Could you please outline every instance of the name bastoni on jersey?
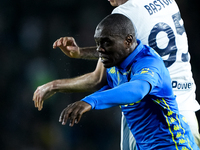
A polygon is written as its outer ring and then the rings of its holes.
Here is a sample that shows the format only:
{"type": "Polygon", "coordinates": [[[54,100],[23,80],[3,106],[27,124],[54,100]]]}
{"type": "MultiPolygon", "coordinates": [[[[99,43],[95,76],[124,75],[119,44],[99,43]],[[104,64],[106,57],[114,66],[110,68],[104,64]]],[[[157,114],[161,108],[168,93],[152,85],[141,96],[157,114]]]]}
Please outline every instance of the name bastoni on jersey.
{"type": "Polygon", "coordinates": [[[168,6],[174,2],[174,0],[154,0],[153,2],[148,4],[144,6],[150,15],[151,15],[159,11],[160,11],[168,6]]]}
{"type": "Polygon", "coordinates": [[[184,82],[172,81],[172,88],[175,90],[188,90],[192,89],[193,85],[193,82],[184,82]]]}

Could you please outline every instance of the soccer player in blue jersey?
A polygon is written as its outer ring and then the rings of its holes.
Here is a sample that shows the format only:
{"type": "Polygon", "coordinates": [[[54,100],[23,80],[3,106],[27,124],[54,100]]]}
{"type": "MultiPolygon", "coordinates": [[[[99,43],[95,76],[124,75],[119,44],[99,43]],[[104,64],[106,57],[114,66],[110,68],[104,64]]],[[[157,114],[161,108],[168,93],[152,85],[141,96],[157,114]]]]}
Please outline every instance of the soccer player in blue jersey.
{"type": "Polygon", "coordinates": [[[71,127],[74,123],[78,123],[84,113],[92,109],[104,109],[116,106],[120,106],[126,118],[128,126],[135,138],[137,150],[197,150],[199,149],[196,144],[190,129],[183,116],[179,114],[178,107],[173,92],[169,73],[161,57],[151,48],[142,44],[139,40],[136,40],[134,27],[130,20],[122,14],[113,14],[108,16],[100,22],[96,29],[94,37],[97,45],[97,50],[102,63],[107,70],[107,84],[103,88],[79,101],[69,105],[62,112],[59,120],[64,126],[69,118],[71,127]]]}
{"type": "MultiPolygon", "coordinates": [[[[190,61],[190,55],[188,51],[188,47],[187,36],[184,27],[184,23],[181,17],[179,9],[175,1],[173,0],[109,0],[110,4],[116,8],[111,13],[119,13],[124,15],[130,19],[134,25],[136,36],[142,43],[155,49],[160,55],[164,61],[165,65],[169,71],[172,82],[173,91],[176,96],[176,101],[177,101],[180,113],[185,116],[195,138],[196,142],[200,148],[200,140],[199,129],[195,111],[199,111],[200,107],[197,101],[195,95],[196,86],[192,76],[190,61]]],[[[106,82],[106,71],[99,59],[96,69],[92,72],[75,78],[55,80],[38,87],[34,94],[33,99],[36,107],[40,110],[42,109],[44,101],[57,92],[82,92],[96,90],[103,86],[106,82]]],[[[76,43],[74,38],[70,37],[62,37],[54,42],[53,46],[54,48],[58,47],[68,56],[72,58],[93,58],[98,56],[96,53],[96,46],[80,48],[76,43]]],[[[134,138],[127,126],[125,117],[122,112],[121,149],[124,150],[129,150],[127,149],[135,150],[134,145],[134,138]]]]}

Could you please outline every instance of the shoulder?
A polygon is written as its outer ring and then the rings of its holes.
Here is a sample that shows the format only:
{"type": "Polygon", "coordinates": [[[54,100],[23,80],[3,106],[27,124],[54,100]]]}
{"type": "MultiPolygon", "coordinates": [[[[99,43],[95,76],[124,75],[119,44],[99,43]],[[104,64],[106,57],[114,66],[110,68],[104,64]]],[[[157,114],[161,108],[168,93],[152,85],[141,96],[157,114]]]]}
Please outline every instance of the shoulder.
{"type": "Polygon", "coordinates": [[[142,59],[154,59],[159,61],[163,61],[160,55],[152,48],[146,45],[143,45],[143,48],[140,52],[138,56],[139,57],[142,59]]]}
{"type": "Polygon", "coordinates": [[[117,13],[125,15],[125,16],[131,18],[129,17],[136,16],[138,15],[133,15],[135,11],[136,12],[140,9],[136,9],[140,7],[137,6],[137,4],[135,0],[128,0],[127,2],[115,8],[112,12],[112,14],[115,13],[117,13]]]}
{"type": "Polygon", "coordinates": [[[153,49],[148,46],[144,45],[142,50],[138,54],[135,59],[136,61],[132,65],[133,70],[137,72],[137,71],[142,69],[145,68],[153,68],[157,70],[157,71],[160,70],[164,69],[165,67],[164,63],[162,59],[158,53],[153,49]]]}

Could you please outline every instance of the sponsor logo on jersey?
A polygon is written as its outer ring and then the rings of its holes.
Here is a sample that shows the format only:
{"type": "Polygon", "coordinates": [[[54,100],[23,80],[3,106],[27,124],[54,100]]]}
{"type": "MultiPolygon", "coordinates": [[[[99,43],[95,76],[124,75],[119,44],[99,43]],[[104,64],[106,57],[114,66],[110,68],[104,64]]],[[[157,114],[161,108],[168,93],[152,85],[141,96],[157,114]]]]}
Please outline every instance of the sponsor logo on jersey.
{"type": "Polygon", "coordinates": [[[172,81],[172,87],[173,89],[184,90],[188,90],[192,88],[193,83],[191,82],[184,82],[172,81]]]}

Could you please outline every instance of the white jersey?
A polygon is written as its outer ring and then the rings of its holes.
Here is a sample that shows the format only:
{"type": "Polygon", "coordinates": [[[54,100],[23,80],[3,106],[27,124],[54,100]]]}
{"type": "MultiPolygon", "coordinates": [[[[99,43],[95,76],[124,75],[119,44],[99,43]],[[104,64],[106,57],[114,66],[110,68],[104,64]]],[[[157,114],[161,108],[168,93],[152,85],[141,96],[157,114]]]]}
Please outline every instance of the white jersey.
{"type": "Polygon", "coordinates": [[[196,111],[200,109],[200,106],[196,100],[195,92],[196,88],[192,75],[190,61],[190,55],[188,51],[188,45],[186,33],[183,25],[183,21],[181,18],[178,6],[174,0],[128,0],[127,2],[119,6],[113,10],[112,14],[117,13],[122,14],[128,17],[133,23],[136,31],[136,35],[137,39],[141,40],[143,44],[148,45],[156,50],[160,55],[163,59],[165,64],[169,71],[172,81],[172,85],[175,96],[176,94],[179,110],[191,110],[196,111]]]}

